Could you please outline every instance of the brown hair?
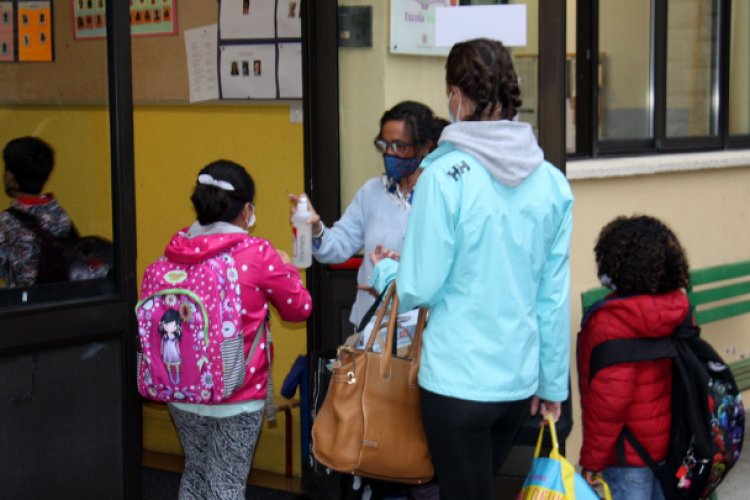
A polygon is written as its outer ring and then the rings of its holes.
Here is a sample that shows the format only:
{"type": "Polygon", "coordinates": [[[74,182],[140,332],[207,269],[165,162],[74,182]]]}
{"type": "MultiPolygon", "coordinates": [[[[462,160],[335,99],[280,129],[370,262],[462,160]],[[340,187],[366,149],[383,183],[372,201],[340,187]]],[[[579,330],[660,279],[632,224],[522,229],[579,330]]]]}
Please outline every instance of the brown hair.
{"type": "Polygon", "coordinates": [[[501,119],[511,119],[516,115],[522,104],[521,94],[517,75],[514,69],[510,53],[501,42],[484,38],[481,38],[455,44],[450,51],[446,64],[446,83],[460,88],[462,92],[476,103],[476,107],[467,120],[492,120],[499,109],[501,119]]]}

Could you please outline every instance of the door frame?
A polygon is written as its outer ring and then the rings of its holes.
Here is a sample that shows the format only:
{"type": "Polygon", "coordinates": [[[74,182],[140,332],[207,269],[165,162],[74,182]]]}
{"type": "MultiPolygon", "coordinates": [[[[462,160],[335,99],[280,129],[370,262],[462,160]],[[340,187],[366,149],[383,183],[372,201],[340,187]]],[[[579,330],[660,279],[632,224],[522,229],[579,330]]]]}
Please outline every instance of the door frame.
{"type": "MultiPolygon", "coordinates": [[[[123,473],[122,498],[140,498],[139,477],[141,450],[141,425],[140,400],[135,385],[136,330],[134,308],[137,296],[135,264],[136,258],[136,233],[134,172],[130,24],[129,3],[117,0],[106,0],[108,94],[111,173],[111,190],[115,263],[115,289],[112,294],[88,299],[81,299],[0,310],[0,320],[3,326],[0,336],[0,356],[11,356],[58,349],[106,340],[120,340],[122,406],[125,413],[122,417],[122,452],[123,473]]],[[[75,451],[76,436],[70,436],[70,448],[75,451]]]]}

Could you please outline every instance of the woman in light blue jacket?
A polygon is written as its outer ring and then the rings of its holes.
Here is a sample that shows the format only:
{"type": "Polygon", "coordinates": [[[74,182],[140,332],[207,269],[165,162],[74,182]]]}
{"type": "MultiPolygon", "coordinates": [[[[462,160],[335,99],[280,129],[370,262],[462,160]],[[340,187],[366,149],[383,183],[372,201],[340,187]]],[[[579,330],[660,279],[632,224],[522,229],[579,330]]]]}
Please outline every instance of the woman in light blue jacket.
{"type": "Polygon", "coordinates": [[[494,472],[501,466],[526,415],[539,411],[559,417],[560,403],[568,397],[569,349],[569,246],[572,224],[573,195],[563,173],[545,160],[529,124],[514,121],[521,104],[520,90],[509,52],[500,42],[482,39],[456,44],[447,58],[446,73],[449,112],[455,122],[444,129],[437,149],[424,159],[399,263],[387,258],[387,251],[373,253],[376,264],[371,282],[380,291],[395,274],[401,310],[427,305],[431,311],[423,342],[419,380],[425,429],[444,498],[492,498],[494,472]]]}

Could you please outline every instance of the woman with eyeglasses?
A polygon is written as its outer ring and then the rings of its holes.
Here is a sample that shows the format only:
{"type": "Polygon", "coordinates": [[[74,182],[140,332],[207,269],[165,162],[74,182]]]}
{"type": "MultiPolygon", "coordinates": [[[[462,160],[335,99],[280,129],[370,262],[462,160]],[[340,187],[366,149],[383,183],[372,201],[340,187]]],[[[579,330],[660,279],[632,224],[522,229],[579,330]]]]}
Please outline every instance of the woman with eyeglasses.
{"type": "MultiPolygon", "coordinates": [[[[380,130],[374,141],[375,148],[382,155],[385,171],[384,175],[370,179],[360,188],[340,219],[331,227],[326,227],[311,205],[313,216],[310,220],[313,236],[313,256],[321,263],[339,263],[344,262],[362,250],[366,256],[380,245],[396,252],[400,251],[412,202],[415,195],[414,188],[421,171],[418,167],[425,156],[434,149],[441,132],[448,122],[435,116],[431,109],[425,105],[414,101],[402,101],[385,112],[380,121],[380,130]]],[[[358,290],[349,320],[356,327],[375,299],[368,291],[358,290]]],[[[358,285],[366,285],[372,270],[372,262],[365,257],[358,273],[358,285]]],[[[296,206],[298,195],[290,195],[293,212],[296,206]]]]}

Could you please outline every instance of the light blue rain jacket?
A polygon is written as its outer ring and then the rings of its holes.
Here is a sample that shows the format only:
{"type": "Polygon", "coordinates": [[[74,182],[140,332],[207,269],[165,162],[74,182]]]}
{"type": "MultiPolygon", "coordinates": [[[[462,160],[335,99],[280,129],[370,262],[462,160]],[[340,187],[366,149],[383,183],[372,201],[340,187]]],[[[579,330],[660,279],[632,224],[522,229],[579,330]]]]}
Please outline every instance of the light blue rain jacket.
{"type": "Polygon", "coordinates": [[[544,160],[529,124],[502,120],[495,122],[458,122],[445,128],[437,149],[422,161],[424,170],[418,182],[399,264],[387,258],[376,266],[370,282],[380,291],[395,274],[401,310],[427,305],[431,311],[422,349],[419,383],[426,390],[449,397],[486,402],[519,400],[535,395],[550,401],[564,401],[568,395],[570,323],[569,318],[569,246],[571,234],[573,197],[568,182],[560,171],[544,160]]]}

